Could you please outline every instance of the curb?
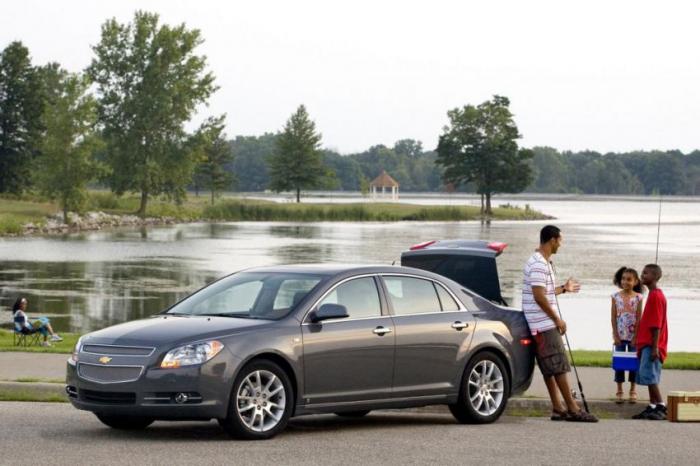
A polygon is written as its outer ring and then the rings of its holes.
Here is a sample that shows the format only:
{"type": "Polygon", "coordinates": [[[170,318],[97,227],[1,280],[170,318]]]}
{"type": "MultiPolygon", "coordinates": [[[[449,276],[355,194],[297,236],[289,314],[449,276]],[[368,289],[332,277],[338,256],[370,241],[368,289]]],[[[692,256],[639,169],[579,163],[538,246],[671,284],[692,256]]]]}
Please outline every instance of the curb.
{"type": "MultiPolygon", "coordinates": [[[[43,401],[49,399],[56,401],[61,400],[68,401],[65,391],[65,383],[29,383],[4,381],[0,383],[0,398],[9,398],[21,396],[29,401],[43,401]]],[[[548,416],[551,409],[550,400],[541,398],[513,398],[508,401],[508,405],[505,414],[517,416],[548,416]]],[[[602,418],[615,418],[620,419],[629,418],[643,407],[645,403],[629,404],[620,404],[607,400],[588,400],[589,407],[592,412],[602,418]]],[[[427,414],[450,414],[449,409],[443,405],[433,405],[417,408],[410,408],[392,411],[413,412],[427,414]]]]}

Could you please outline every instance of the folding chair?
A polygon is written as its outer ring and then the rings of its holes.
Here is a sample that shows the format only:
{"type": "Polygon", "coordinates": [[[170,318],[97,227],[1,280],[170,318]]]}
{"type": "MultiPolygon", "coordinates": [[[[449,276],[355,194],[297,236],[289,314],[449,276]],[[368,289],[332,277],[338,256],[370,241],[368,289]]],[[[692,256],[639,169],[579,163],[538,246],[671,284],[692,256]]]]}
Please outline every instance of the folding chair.
{"type": "Polygon", "coordinates": [[[34,329],[30,329],[23,326],[17,322],[14,323],[13,342],[14,346],[23,346],[25,347],[39,345],[41,333],[34,329]]]}

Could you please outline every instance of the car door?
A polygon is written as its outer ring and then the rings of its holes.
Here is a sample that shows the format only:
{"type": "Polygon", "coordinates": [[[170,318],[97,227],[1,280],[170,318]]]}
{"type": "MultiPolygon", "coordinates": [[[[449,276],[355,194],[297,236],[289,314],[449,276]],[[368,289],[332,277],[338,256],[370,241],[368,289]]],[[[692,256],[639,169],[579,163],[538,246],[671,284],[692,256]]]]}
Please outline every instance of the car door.
{"type": "Polygon", "coordinates": [[[391,317],[383,311],[378,286],[378,278],[366,276],[347,280],[338,284],[322,297],[312,311],[327,303],[340,304],[347,308],[349,317],[312,323],[308,321],[308,316],[302,324],[304,355],[305,404],[337,403],[385,398],[391,396],[394,352],[394,328],[391,317]]]}
{"type": "Polygon", "coordinates": [[[440,395],[458,390],[466,356],[474,329],[474,320],[468,311],[462,308],[447,289],[440,284],[431,280],[411,276],[393,275],[384,275],[382,278],[390,310],[393,316],[395,331],[396,346],[394,370],[393,393],[396,397],[440,395]]]}

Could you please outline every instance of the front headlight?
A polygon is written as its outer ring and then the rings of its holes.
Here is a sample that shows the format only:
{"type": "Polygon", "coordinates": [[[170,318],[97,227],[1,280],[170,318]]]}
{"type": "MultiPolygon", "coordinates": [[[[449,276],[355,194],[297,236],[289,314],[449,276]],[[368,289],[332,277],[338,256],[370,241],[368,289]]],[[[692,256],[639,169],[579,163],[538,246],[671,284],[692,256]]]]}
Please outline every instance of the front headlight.
{"type": "Polygon", "coordinates": [[[216,340],[186,345],[174,349],[168,352],[161,363],[160,368],[176,368],[191,365],[202,364],[208,361],[218,354],[224,347],[222,343],[216,340]]]}
{"type": "Polygon", "coordinates": [[[77,362],[78,360],[78,355],[82,347],[82,337],[80,337],[77,342],[74,348],[72,353],[71,358],[73,362],[77,362]]]}

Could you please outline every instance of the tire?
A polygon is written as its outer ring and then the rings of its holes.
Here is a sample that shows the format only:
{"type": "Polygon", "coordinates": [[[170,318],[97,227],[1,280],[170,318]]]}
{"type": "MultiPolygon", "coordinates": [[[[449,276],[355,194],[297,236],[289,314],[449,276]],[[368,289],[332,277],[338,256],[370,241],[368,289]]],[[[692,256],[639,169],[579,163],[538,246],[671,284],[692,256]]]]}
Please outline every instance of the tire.
{"type": "Polygon", "coordinates": [[[146,428],[155,421],[151,418],[131,416],[120,416],[96,414],[96,417],[104,424],[112,428],[122,430],[141,430],[146,428]]]}
{"type": "Polygon", "coordinates": [[[449,409],[458,422],[464,424],[483,424],[495,422],[502,414],[506,407],[510,390],[510,383],[508,373],[501,359],[491,352],[482,352],[473,357],[467,365],[462,378],[458,402],[449,406],[449,409]]]}
{"type": "Polygon", "coordinates": [[[360,418],[365,416],[371,412],[371,410],[359,410],[357,411],[339,412],[335,413],[337,416],[353,418],[360,418]]]}
{"type": "Polygon", "coordinates": [[[222,428],[231,436],[238,439],[251,440],[260,440],[272,438],[285,428],[290,417],[295,399],[288,376],[278,365],[271,361],[266,360],[252,361],[242,369],[234,381],[227,418],[218,421],[222,428]]]}

